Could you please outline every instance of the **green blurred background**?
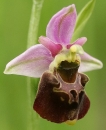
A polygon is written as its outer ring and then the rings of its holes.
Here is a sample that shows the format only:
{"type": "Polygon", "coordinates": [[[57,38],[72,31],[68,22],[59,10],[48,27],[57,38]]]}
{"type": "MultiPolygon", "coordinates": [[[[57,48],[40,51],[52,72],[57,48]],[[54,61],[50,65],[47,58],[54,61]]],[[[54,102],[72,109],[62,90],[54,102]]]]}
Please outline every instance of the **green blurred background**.
{"type": "MultiPolygon", "coordinates": [[[[0,130],[27,130],[28,99],[27,96],[26,77],[22,76],[10,75],[4,75],[3,72],[6,64],[12,59],[24,51],[25,51],[26,47],[28,30],[32,4],[32,0],[9,0],[11,1],[5,0],[0,0],[0,61],[1,59],[0,66],[0,130]]],[[[105,13],[106,5],[106,0],[97,0],[93,13],[82,33],[81,36],[86,36],[88,39],[87,43],[84,45],[84,49],[90,54],[99,59],[104,63],[104,68],[100,70],[89,72],[86,74],[90,77],[90,81],[86,87],[86,91],[91,101],[91,106],[89,111],[87,115],[82,119],[78,121],[74,126],[70,126],[65,124],[54,124],[40,118],[40,130],[59,130],[57,129],[66,130],[106,130],[106,83],[105,74],[106,70],[105,63],[106,63],[105,56],[105,52],[106,45],[105,40],[106,36],[106,11],[105,13]]],[[[75,3],[76,4],[77,12],[79,12],[82,8],[89,0],[44,0],[43,8],[42,10],[39,31],[38,36],[45,35],[46,26],[48,22],[52,15],[65,6],[75,3]]]]}

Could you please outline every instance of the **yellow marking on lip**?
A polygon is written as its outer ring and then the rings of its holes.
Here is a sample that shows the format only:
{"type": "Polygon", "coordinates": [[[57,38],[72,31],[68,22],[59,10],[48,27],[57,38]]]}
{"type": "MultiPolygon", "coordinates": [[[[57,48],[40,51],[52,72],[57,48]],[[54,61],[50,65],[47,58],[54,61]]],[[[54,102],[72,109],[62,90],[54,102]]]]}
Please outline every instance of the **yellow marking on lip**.
{"type": "Polygon", "coordinates": [[[60,97],[61,101],[62,101],[66,100],[62,97],[60,97]]]}
{"type": "Polygon", "coordinates": [[[65,123],[69,125],[74,125],[76,123],[77,119],[73,119],[75,120],[67,120],[65,123]]]}

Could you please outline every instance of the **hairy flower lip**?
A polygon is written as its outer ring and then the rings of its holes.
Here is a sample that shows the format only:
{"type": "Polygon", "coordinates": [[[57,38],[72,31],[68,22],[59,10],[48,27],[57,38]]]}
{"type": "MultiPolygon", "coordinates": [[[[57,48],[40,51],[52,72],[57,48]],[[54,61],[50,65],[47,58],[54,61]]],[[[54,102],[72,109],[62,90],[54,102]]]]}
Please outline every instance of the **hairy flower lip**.
{"type": "MultiPolygon", "coordinates": [[[[61,81],[56,75],[55,73],[53,74],[48,71],[43,74],[39,84],[39,89],[36,97],[35,100],[33,107],[36,112],[43,118],[48,120],[52,122],[59,123],[65,122],[69,120],[71,121],[75,119],[81,119],[87,112],[89,108],[90,104],[90,102],[86,95],[84,91],[83,92],[84,87],[82,86],[82,90],[79,89],[79,96],[77,96],[75,97],[73,90],[70,88],[69,89],[68,91],[68,86],[69,84],[71,88],[71,85],[75,83],[66,83],[63,80],[64,84],[61,81]],[[74,100],[70,100],[70,103],[68,100],[71,98],[69,97],[73,97],[74,100]],[[79,100],[76,99],[79,97],[79,100]],[[65,87],[66,85],[66,89],[65,91],[65,87]],[[61,91],[59,90],[57,89],[61,89],[61,91]],[[64,86],[64,90],[63,88],[64,86]],[[71,90],[71,94],[70,92],[71,90]],[[59,91],[56,91],[57,90],[59,91]]],[[[81,80],[79,77],[79,81],[81,82],[81,80]]],[[[81,83],[77,85],[81,85],[83,84],[81,83]]],[[[81,76],[80,74],[77,75],[81,76]]],[[[82,75],[84,76],[83,73],[82,75]]],[[[76,89],[75,90],[76,92],[76,89]]]]}
{"type": "MultiPolygon", "coordinates": [[[[88,98],[85,93],[84,88],[85,85],[88,81],[88,77],[86,75],[78,73],[77,74],[75,77],[76,79],[75,81],[70,83],[63,80],[58,72],[58,71],[55,67],[54,73],[52,73],[48,71],[43,74],[40,80],[38,93],[37,94],[33,107],[36,112],[43,118],[55,123],[62,123],[70,120],[70,121],[82,119],[80,118],[84,117],[88,110],[90,105],[90,102],[88,98]],[[84,86],[81,85],[83,85],[84,83],[84,86]]],[[[64,64],[63,67],[64,69],[64,64]]],[[[73,69],[75,69],[74,67],[73,69]]]]}

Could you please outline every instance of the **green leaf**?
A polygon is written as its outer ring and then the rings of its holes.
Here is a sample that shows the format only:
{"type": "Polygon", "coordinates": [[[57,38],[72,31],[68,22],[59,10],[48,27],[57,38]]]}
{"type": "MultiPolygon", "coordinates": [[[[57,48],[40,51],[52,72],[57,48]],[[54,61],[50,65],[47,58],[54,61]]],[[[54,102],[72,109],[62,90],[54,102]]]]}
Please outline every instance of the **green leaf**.
{"type": "Polygon", "coordinates": [[[96,0],[92,0],[88,2],[80,12],[78,15],[75,28],[74,33],[72,38],[72,42],[73,41],[78,38],[83,29],[91,15],[92,14],[95,3],[96,0]]]}

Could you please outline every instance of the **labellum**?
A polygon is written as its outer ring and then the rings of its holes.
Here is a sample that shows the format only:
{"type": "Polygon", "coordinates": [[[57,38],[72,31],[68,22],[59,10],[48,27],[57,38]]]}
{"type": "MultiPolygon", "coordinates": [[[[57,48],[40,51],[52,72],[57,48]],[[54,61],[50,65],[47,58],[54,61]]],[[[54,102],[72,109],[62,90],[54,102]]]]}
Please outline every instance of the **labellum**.
{"type": "Polygon", "coordinates": [[[54,68],[54,72],[52,73],[49,71],[44,72],[41,78],[39,85],[38,91],[33,107],[36,112],[43,118],[48,120],[52,122],[59,123],[66,122],[69,124],[74,124],[76,120],[78,120],[84,117],[88,110],[90,106],[90,102],[85,92],[85,86],[89,79],[88,78],[86,75],[79,73],[78,72],[79,65],[75,62],[62,61],[59,65],[58,68],[54,68]]]}

